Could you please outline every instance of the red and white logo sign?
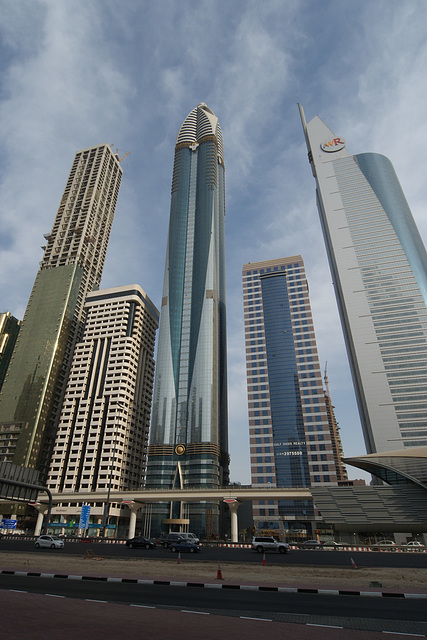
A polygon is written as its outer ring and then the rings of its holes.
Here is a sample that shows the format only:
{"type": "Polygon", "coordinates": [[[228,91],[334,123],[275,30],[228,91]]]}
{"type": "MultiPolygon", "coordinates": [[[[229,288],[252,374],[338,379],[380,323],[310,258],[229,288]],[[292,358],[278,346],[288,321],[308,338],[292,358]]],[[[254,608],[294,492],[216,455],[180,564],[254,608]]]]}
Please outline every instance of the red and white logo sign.
{"type": "Polygon", "coordinates": [[[320,146],[323,151],[331,153],[331,152],[335,152],[339,151],[345,147],[345,139],[341,137],[337,137],[332,139],[322,142],[320,146]]]}

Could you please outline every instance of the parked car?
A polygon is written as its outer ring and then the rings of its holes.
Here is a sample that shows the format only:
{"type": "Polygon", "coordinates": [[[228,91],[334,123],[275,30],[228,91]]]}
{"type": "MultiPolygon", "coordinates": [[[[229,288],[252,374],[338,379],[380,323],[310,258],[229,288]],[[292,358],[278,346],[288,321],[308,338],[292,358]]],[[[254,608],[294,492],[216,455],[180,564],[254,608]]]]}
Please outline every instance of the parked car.
{"type": "Polygon", "coordinates": [[[169,548],[173,543],[180,542],[184,540],[188,540],[187,541],[197,545],[199,544],[199,540],[194,533],[173,532],[162,537],[160,542],[165,548],[169,548]]]}
{"type": "Polygon", "coordinates": [[[391,540],[381,540],[375,544],[371,545],[372,550],[383,550],[388,548],[394,551],[395,551],[397,546],[395,542],[391,540]]]}
{"type": "Polygon", "coordinates": [[[139,537],[135,537],[126,541],[126,546],[130,548],[130,549],[139,547],[142,548],[151,549],[156,547],[155,543],[144,537],[140,536],[139,537]]]}
{"type": "Polygon", "coordinates": [[[35,542],[35,547],[38,548],[42,547],[55,549],[56,548],[64,548],[64,541],[57,536],[51,535],[41,535],[35,542]]]}
{"type": "Polygon", "coordinates": [[[411,550],[423,550],[425,547],[425,545],[419,541],[415,540],[412,540],[403,545],[405,549],[411,550]]]}
{"type": "Polygon", "coordinates": [[[193,553],[201,551],[199,545],[186,540],[183,540],[178,542],[173,542],[170,546],[170,550],[173,552],[185,552],[193,553]]]}
{"type": "Polygon", "coordinates": [[[299,548],[308,549],[321,549],[323,544],[317,540],[313,539],[311,540],[306,540],[302,542],[299,544],[299,548]]]}
{"type": "Polygon", "coordinates": [[[278,542],[274,537],[270,536],[257,536],[253,538],[251,548],[259,553],[267,551],[277,551],[281,553],[286,553],[290,550],[289,544],[282,542],[278,542]]]}

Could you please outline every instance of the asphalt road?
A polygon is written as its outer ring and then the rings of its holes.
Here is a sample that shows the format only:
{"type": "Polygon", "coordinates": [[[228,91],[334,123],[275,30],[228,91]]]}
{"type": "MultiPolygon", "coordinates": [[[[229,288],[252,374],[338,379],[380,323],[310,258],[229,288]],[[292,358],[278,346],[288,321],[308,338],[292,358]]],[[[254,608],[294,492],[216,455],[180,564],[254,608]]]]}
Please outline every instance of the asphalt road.
{"type": "MultiPolygon", "coordinates": [[[[425,599],[388,597],[344,596],[302,593],[296,594],[229,589],[223,590],[206,588],[77,581],[58,578],[40,578],[1,575],[0,584],[4,599],[6,593],[24,598],[45,598],[53,603],[68,600],[85,606],[95,602],[118,606],[148,607],[168,615],[185,614],[189,611],[199,614],[243,620],[252,619],[273,621],[274,624],[304,625],[304,630],[310,625],[344,629],[351,633],[396,633],[405,637],[415,633],[420,637],[427,637],[427,617],[425,613],[425,599]]],[[[273,552],[266,554],[268,563],[321,566],[349,566],[352,557],[360,567],[404,567],[427,568],[427,553],[364,552],[327,550],[296,550],[284,555],[273,552]]],[[[122,557],[171,558],[172,552],[159,547],[153,550],[130,549],[120,544],[90,543],[90,544],[66,542],[64,549],[54,551],[60,555],[81,555],[89,546],[104,557],[122,557]]],[[[206,547],[198,554],[186,554],[186,562],[212,561],[235,562],[260,562],[260,555],[248,549],[206,547]]],[[[46,552],[52,554],[51,550],[35,549],[34,542],[17,538],[13,540],[0,539],[0,552],[32,552],[41,556],[46,552]]]]}
{"type": "MultiPolygon", "coordinates": [[[[347,567],[351,565],[351,558],[355,561],[358,567],[427,568],[427,553],[410,552],[368,551],[312,550],[293,550],[286,554],[281,554],[274,552],[266,553],[266,559],[269,564],[309,565],[337,567],[347,567]]],[[[123,544],[65,542],[64,549],[54,550],[57,554],[80,555],[89,547],[104,557],[143,557],[157,559],[168,558],[173,554],[170,550],[159,547],[150,550],[142,549],[130,549],[123,544]]],[[[203,547],[200,553],[192,554],[186,554],[186,561],[195,562],[202,561],[247,563],[260,563],[260,554],[248,549],[203,547]]],[[[53,552],[51,550],[35,549],[34,542],[17,538],[13,540],[0,539],[0,551],[11,551],[16,552],[23,551],[41,554],[45,551],[53,552]]]]}
{"type": "Polygon", "coordinates": [[[193,587],[183,587],[80,581],[61,579],[0,575],[0,590],[23,593],[42,594],[53,598],[71,598],[85,601],[137,606],[230,617],[249,618],[287,623],[325,625],[352,630],[395,633],[404,635],[417,634],[422,637],[427,637],[427,627],[424,599],[376,598],[356,596],[331,596],[318,594],[265,592],[234,589],[224,590],[193,587]]]}

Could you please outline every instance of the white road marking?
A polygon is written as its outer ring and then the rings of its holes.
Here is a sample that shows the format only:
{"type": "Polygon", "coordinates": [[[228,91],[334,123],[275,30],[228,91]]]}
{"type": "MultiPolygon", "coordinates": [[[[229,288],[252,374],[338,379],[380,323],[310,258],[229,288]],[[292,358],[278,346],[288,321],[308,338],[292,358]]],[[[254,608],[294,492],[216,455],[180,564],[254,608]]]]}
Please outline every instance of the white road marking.
{"type": "Polygon", "coordinates": [[[188,613],[198,614],[203,615],[211,615],[207,612],[196,611],[186,610],[181,610],[181,612],[188,613]]]}
{"type": "Polygon", "coordinates": [[[322,624],[310,623],[306,623],[306,626],[313,626],[318,627],[331,628],[342,629],[345,627],[339,626],[322,624]]]}
{"type": "Polygon", "coordinates": [[[404,633],[400,632],[384,631],[383,631],[382,632],[382,633],[387,634],[399,635],[407,637],[425,637],[425,635],[423,634],[404,633]]]}
{"type": "Polygon", "coordinates": [[[85,599],[85,601],[94,602],[102,603],[106,603],[108,602],[104,600],[90,599],[85,599]]]}

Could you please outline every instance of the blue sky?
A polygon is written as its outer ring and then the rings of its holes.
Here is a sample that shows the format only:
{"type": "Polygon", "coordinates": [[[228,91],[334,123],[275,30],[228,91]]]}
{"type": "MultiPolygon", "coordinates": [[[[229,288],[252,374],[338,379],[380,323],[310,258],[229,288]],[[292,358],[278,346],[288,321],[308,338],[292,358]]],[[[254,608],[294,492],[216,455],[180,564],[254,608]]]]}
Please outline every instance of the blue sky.
{"type": "MultiPolygon", "coordinates": [[[[8,310],[22,319],[42,254],[43,234],[50,231],[76,150],[105,142],[129,155],[123,162],[124,175],[101,286],[107,287],[138,283],[160,307],[169,214],[171,176],[176,135],[187,114],[203,100],[218,117],[224,134],[226,178],[227,309],[228,327],[229,420],[232,481],[249,482],[250,478],[241,271],[244,263],[301,254],[306,264],[321,366],[327,361],[329,382],[346,456],[363,454],[365,450],[315,201],[315,186],[309,165],[297,107],[302,102],[307,120],[318,114],[334,132],[346,138],[349,153],[376,151],[391,158],[423,238],[427,238],[426,196],[427,92],[427,3],[423,0],[149,0],[0,0],[0,148],[0,311],[8,310]]],[[[363,474],[349,467],[350,478],[363,474]]]]}

